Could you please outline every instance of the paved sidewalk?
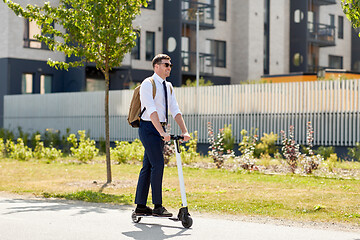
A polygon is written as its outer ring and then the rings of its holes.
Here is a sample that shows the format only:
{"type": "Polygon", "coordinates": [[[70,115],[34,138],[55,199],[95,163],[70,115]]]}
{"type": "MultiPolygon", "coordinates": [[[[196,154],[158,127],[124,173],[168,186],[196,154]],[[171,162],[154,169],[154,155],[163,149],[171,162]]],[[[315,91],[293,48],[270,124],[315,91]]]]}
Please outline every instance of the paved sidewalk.
{"type": "Polygon", "coordinates": [[[189,229],[184,229],[180,222],[175,222],[165,219],[150,218],[142,219],[140,223],[136,224],[131,221],[131,208],[99,204],[56,200],[30,199],[21,199],[6,197],[0,197],[0,240],[62,240],[66,239],[73,240],[77,239],[88,240],[134,239],[139,240],[186,239],[195,239],[246,240],[349,240],[360,240],[360,232],[347,232],[307,228],[283,226],[268,224],[253,223],[195,216],[193,226],[189,229]]]}

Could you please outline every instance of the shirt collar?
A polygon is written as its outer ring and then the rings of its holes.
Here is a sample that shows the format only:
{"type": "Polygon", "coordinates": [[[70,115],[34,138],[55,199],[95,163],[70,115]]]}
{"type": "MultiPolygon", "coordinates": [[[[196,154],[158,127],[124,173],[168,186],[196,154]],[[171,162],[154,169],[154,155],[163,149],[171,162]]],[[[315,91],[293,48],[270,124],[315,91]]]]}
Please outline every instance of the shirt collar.
{"type": "Polygon", "coordinates": [[[155,79],[162,84],[165,80],[163,79],[155,73],[153,75],[153,79],[155,79]]]}

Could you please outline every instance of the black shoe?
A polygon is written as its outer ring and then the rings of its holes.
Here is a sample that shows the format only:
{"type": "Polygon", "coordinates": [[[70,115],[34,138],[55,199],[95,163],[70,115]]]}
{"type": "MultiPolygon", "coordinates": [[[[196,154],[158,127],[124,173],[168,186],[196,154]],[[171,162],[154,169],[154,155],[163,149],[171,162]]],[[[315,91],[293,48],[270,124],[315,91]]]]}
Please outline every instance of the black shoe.
{"type": "Polygon", "coordinates": [[[151,216],[153,212],[153,210],[149,207],[145,206],[147,207],[136,207],[135,212],[136,215],[139,216],[151,216]]]}
{"type": "Polygon", "coordinates": [[[162,207],[155,208],[152,212],[153,217],[154,216],[161,217],[172,217],[173,215],[174,214],[170,213],[162,206],[162,207]]]}

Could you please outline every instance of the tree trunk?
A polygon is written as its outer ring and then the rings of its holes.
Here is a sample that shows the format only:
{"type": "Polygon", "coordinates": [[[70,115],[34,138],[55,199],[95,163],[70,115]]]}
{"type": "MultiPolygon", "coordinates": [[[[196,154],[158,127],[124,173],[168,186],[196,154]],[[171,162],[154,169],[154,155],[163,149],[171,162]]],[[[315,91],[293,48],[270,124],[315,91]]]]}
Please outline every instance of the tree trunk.
{"type": "Polygon", "coordinates": [[[107,175],[107,183],[111,183],[112,181],[111,167],[110,150],[110,146],[109,127],[109,69],[106,65],[105,74],[105,81],[106,85],[105,96],[105,124],[106,144],[106,157],[107,175]]]}

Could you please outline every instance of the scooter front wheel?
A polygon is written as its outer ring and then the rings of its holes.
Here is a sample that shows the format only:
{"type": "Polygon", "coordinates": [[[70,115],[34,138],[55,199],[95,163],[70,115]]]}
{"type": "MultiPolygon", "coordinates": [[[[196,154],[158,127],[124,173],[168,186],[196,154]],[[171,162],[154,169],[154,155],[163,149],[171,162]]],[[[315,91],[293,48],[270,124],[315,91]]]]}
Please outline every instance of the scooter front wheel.
{"type": "Polygon", "coordinates": [[[184,218],[182,221],[182,224],[184,228],[190,228],[192,226],[193,222],[192,218],[189,216],[185,217],[184,218]]]}
{"type": "Polygon", "coordinates": [[[131,218],[132,216],[132,221],[135,223],[139,223],[141,219],[141,217],[138,217],[135,212],[133,212],[131,218]]]}

